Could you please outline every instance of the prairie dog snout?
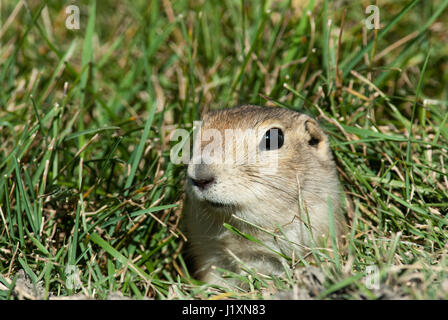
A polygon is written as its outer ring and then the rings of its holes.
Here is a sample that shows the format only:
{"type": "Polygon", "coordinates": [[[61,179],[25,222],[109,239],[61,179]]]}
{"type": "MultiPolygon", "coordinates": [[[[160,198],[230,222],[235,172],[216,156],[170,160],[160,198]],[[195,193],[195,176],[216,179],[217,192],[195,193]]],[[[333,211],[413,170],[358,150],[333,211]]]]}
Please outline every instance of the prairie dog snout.
{"type": "Polygon", "coordinates": [[[341,211],[339,182],[327,137],[315,120],[306,115],[285,109],[247,105],[236,108],[209,112],[203,116],[201,130],[195,137],[195,151],[187,170],[186,195],[184,206],[184,225],[197,275],[203,281],[215,283],[221,282],[211,267],[215,266],[237,272],[241,271],[238,260],[264,274],[278,274],[283,270],[281,258],[275,251],[289,256],[295,251],[303,255],[310,248],[329,235],[330,212],[334,219],[337,236],[341,235],[344,220],[341,211]],[[224,227],[222,223],[228,223],[243,232],[249,233],[265,244],[261,245],[237,236],[224,227]],[[285,238],[272,236],[271,232],[278,232],[280,227],[285,238]]]}

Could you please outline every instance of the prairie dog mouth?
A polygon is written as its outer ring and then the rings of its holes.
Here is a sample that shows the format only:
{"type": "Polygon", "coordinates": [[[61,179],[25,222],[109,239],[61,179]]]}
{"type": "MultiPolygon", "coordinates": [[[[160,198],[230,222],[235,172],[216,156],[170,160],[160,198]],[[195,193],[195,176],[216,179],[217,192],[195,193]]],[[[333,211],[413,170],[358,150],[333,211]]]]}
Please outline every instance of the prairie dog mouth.
{"type": "Polygon", "coordinates": [[[235,208],[236,206],[236,204],[228,203],[217,202],[209,200],[204,200],[205,203],[212,207],[217,208],[235,208]]]}

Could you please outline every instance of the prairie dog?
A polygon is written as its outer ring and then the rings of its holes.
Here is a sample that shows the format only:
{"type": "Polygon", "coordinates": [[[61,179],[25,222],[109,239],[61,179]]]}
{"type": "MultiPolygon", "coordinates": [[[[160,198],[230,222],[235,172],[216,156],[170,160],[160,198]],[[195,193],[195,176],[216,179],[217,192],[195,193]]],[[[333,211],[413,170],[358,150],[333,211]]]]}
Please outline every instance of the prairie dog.
{"type": "Polygon", "coordinates": [[[204,282],[223,284],[213,266],[241,273],[241,264],[263,274],[282,274],[282,257],[271,250],[291,256],[294,251],[303,256],[311,246],[322,245],[322,239],[328,239],[330,231],[330,204],[337,238],[342,235],[344,223],[340,198],[340,186],[328,139],[315,120],[308,116],[288,109],[245,105],[240,107],[209,112],[202,117],[201,132],[193,139],[197,151],[188,165],[186,183],[186,198],[184,204],[184,226],[195,268],[197,277],[204,282]],[[262,241],[264,246],[234,234],[223,226],[224,222],[262,241]],[[226,162],[226,155],[231,160],[226,162]],[[209,147],[214,143],[214,149],[209,147]]]}

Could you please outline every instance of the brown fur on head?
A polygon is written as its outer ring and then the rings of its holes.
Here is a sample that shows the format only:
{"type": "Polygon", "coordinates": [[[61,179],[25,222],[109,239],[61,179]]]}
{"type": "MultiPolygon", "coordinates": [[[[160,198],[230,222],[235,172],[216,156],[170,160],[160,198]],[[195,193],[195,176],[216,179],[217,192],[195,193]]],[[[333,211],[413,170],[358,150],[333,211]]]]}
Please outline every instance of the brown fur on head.
{"type": "Polygon", "coordinates": [[[329,236],[329,202],[334,219],[337,235],[341,235],[343,222],[340,201],[340,187],[328,139],[315,120],[308,116],[286,109],[245,105],[240,107],[209,112],[203,116],[201,131],[195,139],[199,151],[188,166],[186,187],[187,197],[184,208],[185,230],[191,246],[191,251],[201,278],[207,281],[214,281],[211,265],[239,271],[235,256],[247,264],[265,273],[277,273],[281,268],[279,259],[264,247],[237,237],[222,226],[225,221],[242,231],[251,233],[274,250],[289,254],[293,251],[303,252],[321,238],[329,236]],[[281,228],[286,236],[297,245],[275,239],[271,235],[251,226],[252,223],[272,232],[281,228]],[[282,137],[269,151],[264,145],[267,133],[273,130],[282,137]],[[226,136],[230,129],[239,130],[232,136],[226,136]],[[231,155],[231,161],[226,161],[225,155],[231,155]],[[239,218],[246,220],[249,224],[242,222],[239,218]]]}

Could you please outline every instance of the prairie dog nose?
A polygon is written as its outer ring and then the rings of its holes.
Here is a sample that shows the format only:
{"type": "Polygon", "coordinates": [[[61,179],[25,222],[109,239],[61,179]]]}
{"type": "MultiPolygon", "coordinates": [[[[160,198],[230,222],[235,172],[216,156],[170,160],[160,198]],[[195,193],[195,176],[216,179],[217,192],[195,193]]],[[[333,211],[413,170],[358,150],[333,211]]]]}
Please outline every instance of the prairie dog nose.
{"type": "Polygon", "coordinates": [[[189,168],[188,172],[188,176],[194,186],[197,186],[200,190],[204,190],[215,182],[215,176],[214,174],[208,165],[202,164],[196,164],[198,165],[193,165],[189,168]]]}
{"type": "Polygon", "coordinates": [[[209,186],[215,181],[215,178],[213,177],[208,177],[210,178],[202,179],[196,179],[190,178],[192,182],[193,185],[197,186],[200,190],[204,190],[209,186]]]}

